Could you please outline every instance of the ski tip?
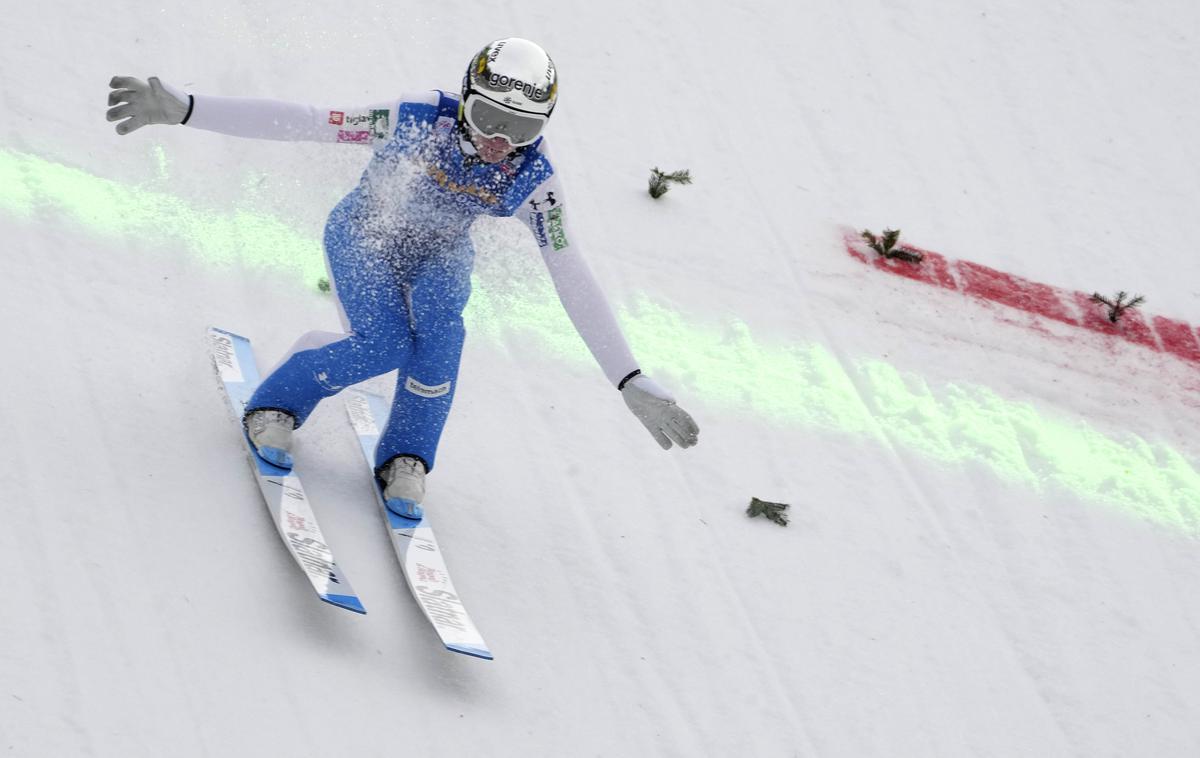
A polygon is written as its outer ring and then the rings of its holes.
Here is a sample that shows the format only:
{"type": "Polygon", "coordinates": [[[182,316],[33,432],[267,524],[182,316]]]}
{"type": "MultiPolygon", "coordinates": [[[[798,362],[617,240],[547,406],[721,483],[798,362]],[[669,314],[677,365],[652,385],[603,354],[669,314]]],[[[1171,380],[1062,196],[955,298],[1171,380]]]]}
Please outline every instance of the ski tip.
{"type": "Polygon", "coordinates": [[[322,595],[321,599],[335,606],[365,615],[367,612],[360,600],[356,596],[348,595],[322,595]]]}
{"type": "Polygon", "coordinates": [[[450,651],[486,660],[494,660],[492,653],[485,648],[458,644],[446,644],[446,649],[450,651]]]}

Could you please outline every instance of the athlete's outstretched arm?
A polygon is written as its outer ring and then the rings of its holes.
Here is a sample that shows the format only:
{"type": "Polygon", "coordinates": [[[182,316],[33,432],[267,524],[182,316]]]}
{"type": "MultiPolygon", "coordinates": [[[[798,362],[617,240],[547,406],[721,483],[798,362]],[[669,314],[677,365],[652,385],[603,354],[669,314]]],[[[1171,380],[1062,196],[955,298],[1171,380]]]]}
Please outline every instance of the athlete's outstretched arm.
{"type": "Polygon", "coordinates": [[[390,103],[350,107],[320,107],[267,99],[241,98],[188,94],[154,77],[145,82],[135,78],[117,76],[110,81],[108,121],[118,121],[116,132],[125,135],[147,124],[180,124],[239,137],[292,141],[313,141],[373,145],[390,137],[400,102],[437,102],[437,92],[421,93],[403,97],[390,103]]]}
{"type": "Polygon", "coordinates": [[[576,239],[567,226],[567,202],[557,177],[551,175],[538,186],[517,213],[534,235],[561,302],[579,333],[611,383],[620,390],[627,406],[665,450],[676,444],[686,448],[697,443],[699,430],[691,416],[677,405],[671,394],[660,385],[641,372],[607,300],[580,252],[576,239]]]}

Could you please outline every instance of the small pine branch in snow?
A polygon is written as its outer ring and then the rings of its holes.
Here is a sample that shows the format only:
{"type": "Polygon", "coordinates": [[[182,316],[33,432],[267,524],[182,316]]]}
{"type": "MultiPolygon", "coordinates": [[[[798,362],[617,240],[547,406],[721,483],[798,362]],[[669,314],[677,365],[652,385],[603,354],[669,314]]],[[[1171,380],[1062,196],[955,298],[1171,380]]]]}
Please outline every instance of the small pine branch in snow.
{"type": "Polygon", "coordinates": [[[897,244],[901,230],[885,228],[881,237],[877,236],[869,230],[863,230],[861,236],[874,251],[888,259],[897,259],[912,263],[919,263],[924,259],[922,254],[897,244]]]}
{"type": "Polygon", "coordinates": [[[1108,307],[1108,318],[1111,323],[1116,324],[1125,311],[1131,308],[1137,307],[1145,302],[1145,298],[1140,295],[1134,297],[1127,301],[1128,294],[1123,291],[1119,291],[1114,299],[1107,299],[1098,293],[1094,293],[1091,298],[1091,301],[1108,307]]]}
{"type": "Polygon", "coordinates": [[[657,168],[653,168],[649,182],[649,193],[652,197],[657,199],[669,191],[671,183],[685,184],[691,184],[690,170],[682,170],[669,173],[665,173],[657,168]]]}
{"type": "Polygon", "coordinates": [[[788,517],[784,512],[789,508],[789,504],[774,503],[761,500],[753,496],[751,502],[746,512],[748,517],[764,516],[774,522],[781,526],[788,526],[788,517]]]}

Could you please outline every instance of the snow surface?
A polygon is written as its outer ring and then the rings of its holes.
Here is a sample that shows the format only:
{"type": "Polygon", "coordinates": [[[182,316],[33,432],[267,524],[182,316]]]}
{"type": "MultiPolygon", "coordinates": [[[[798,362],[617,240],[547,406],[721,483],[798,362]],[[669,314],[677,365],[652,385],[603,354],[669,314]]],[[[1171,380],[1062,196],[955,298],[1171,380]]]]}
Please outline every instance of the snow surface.
{"type": "Polygon", "coordinates": [[[1196,511],[1197,365],[878,272],[846,256],[838,228],[899,226],[912,243],[1065,289],[1144,292],[1149,312],[1200,324],[1194,223],[1200,160],[1200,7],[1193,2],[864,0],[818,3],[446,3],[120,2],[98,4],[29,3],[8,7],[0,34],[0,228],[3,232],[4,393],[0,395],[0,569],[10,588],[0,620],[0,751],[13,756],[630,756],[1194,756],[1200,754],[1200,549],[1196,511]],[[367,155],[355,147],[242,141],[184,128],[149,127],[122,139],[102,118],[110,75],[156,76],[191,91],[323,103],[371,103],[420,87],[456,88],[464,62],[486,40],[515,33],[541,41],[558,61],[563,95],[550,132],[592,266],[620,310],[646,370],[673,389],[703,427],[696,450],[661,452],[572,339],[530,241],[516,221],[479,224],[479,268],[461,385],[427,501],[456,583],[496,655],[492,663],[444,653],[405,589],[340,404],[324,403],[302,436],[296,459],[332,547],[370,612],[359,617],[318,602],[276,538],[223,408],[203,342],[208,324],[250,333],[266,369],[302,331],[338,328],[334,304],[314,288],[315,242],[331,205],[356,182],[367,155]],[[1049,427],[1117,445],[1098,472],[1095,487],[1064,481],[1049,445],[1049,427]],[[1121,483],[1121,454],[1176,477],[1158,490],[1171,518],[1146,518],[1150,502],[1121,483]],[[696,182],[653,202],[644,185],[650,167],[691,169],[696,182]],[[751,495],[793,505],[788,529],[743,515],[751,495]],[[248,217],[274,219],[270,234],[238,234],[248,217]],[[983,397],[982,428],[961,414],[983,397]]]}

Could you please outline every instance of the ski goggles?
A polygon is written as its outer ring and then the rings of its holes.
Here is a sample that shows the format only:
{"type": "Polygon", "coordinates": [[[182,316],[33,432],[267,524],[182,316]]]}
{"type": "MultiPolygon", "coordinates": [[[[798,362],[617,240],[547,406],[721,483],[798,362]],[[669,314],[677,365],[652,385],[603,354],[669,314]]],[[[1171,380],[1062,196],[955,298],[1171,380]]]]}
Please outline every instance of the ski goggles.
{"type": "Polygon", "coordinates": [[[468,93],[464,106],[464,116],[467,123],[472,129],[485,137],[504,136],[515,148],[531,144],[537,139],[548,120],[546,115],[519,111],[500,105],[476,93],[468,93]]]}

